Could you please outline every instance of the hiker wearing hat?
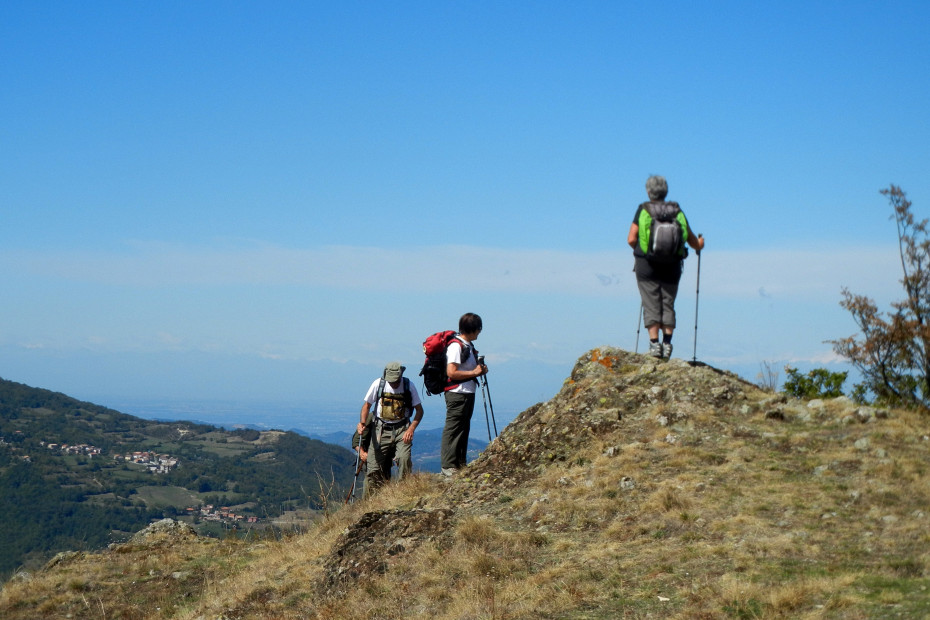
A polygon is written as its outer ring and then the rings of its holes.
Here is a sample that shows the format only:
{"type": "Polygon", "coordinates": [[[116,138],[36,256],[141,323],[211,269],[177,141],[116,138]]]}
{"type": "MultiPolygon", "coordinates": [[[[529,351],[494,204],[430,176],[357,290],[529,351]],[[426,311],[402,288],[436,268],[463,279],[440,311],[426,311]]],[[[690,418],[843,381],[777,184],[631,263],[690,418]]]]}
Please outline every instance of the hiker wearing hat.
{"type": "Polygon", "coordinates": [[[415,430],[423,416],[422,404],[415,387],[403,374],[405,367],[399,362],[391,362],[385,368],[382,378],[376,379],[368,389],[360,414],[360,421],[357,428],[358,435],[363,435],[371,418],[369,446],[359,445],[360,455],[364,456],[367,449],[367,465],[365,487],[366,496],[379,486],[390,480],[392,463],[396,458],[398,465],[398,479],[405,476],[412,470],[411,446],[415,430]]]}
{"type": "Polygon", "coordinates": [[[650,338],[649,354],[658,358],[670,358],[672,351],[672,336],[676,326],[675,303],[684,260],[687,255],[686,242],[699,254],[704,246],[704,238],[692,231],[678,203],[665,201],[668,191],[667,183],[664,177],[655,175],[647,179],[646,186],[649,202],[641,204],[637,210],[628,234],[628,244],[633,248],[635,260],[634,269],[642,302],[643,319],[650,338]],[[661,330],[662,342],[658,341],[661,330]]]}

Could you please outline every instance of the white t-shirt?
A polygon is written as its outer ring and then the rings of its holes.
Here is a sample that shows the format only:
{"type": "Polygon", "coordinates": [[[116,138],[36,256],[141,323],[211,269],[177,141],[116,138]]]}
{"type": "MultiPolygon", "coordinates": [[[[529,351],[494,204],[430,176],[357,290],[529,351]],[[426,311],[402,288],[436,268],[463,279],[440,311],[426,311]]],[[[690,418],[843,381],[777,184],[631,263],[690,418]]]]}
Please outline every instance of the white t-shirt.
{"type": "MultiPolygon", "coordinates": [[[[381,408],[381,403],[376,401],[381,380],[380,378],[374,380],[367,392],[364,400],[371,405],[376,405],[375,410],[376,417],[380,418],[381,408]]],[[[384,390],[384,394],[403,394],[404,390],[404,381],[402,376],[396,391],[389,382],[385,381],[384,390]]],[[[413,381],[409,381],[409,387],[411,399],[411,407],[415,408],[416,406],[421,404],[421,401],[413,381]]],[[[412,416],[414,411],[410,411],[407,415],[412,416]]]]}
{"type": "MultiPolygon", "coordinates": [[[[468,346],[467,359],[462,360],[463,350],[466,346],[457,338],[447,347],[446,354],[447,364],[452,363],[458,364],[458,369],[464,371],[474,370],[477,366],[477,360],[472,347],[468,346]]],[[[475,393],[477,389],[477,381],[473,379],[456,386],[448,391],[459,393],[470,394],[475,393]]]]}

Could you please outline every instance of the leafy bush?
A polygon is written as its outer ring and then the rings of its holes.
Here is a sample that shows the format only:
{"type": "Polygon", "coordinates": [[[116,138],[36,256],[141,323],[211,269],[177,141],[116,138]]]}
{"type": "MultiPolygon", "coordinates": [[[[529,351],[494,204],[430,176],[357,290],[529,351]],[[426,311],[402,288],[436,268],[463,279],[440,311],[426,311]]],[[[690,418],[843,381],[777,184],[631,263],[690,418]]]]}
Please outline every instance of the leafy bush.
{"type": "Polygon", "coordinates": [[[794,397],[811,399],[816,398],[833,398],[843,395],[842,386],[847,377],[847,372],[831,372],[823,368],[814,369],[803,375],[795,368],[786,365],[785,370],[787,378],[784,384],[784,392],[794,397]]]}

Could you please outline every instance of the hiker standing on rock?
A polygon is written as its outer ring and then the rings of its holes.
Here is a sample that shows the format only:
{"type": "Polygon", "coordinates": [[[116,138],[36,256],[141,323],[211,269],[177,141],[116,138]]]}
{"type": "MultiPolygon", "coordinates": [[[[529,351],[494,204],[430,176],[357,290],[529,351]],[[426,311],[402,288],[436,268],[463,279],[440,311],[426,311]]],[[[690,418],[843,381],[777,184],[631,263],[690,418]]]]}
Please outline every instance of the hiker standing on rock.
{"type": "Polygon", "coordinates": [[[670,358],[672,353],[672,337],[676,324],[674,305],[683,268],[683,261],[687,254],[686,243],[700,253],[704,246],[704,238],[692,231],[678,203],[665,201],[669,189],[664,176],[649,176],[645,186],[650,201],[639,205],[628,234],[628,243],[633,249],[635,260],[634,269],[642,302],[644,325],[649,333],[650,343],[649,354],[658,358],[670,358]],[[662,343],[658,341],[662,331],[662,343]]]}
{"type": "Polygon", "coordinates": [[[398,479],[405,477],[412,469],[411,448],[415,430],[423,416],[423,408],[417,390],[410,380],[402,376],[405,368],[400,362],[391,362],[385,368],[382,378],[376,379],[368,389],[360,414],[360,420],[356,432],[362,437],[368,429],[370,436],[367,447],[362,441],[359,447],[361,459],[367,459],[365,487],[364,495],[368,496],[375,489],[390,480],[392,463],[396,457],[398,465],[398,479]]]}
{"type": "Polygon", "coordinates": [[[476,349],[473,344],[482,330],[482,318],[475,313],[466,313],[459,319],[459,333],[446,350],[446,372],[450,386],[444,392],[447,413],[441,441],[441,473],[446,476],[451,476],[459,469],[465,466],[467,459],[467,447],[471,420],[474,409],[478,383],[477,378],[488,372],[487,366],[479,363],[476,349]]]}

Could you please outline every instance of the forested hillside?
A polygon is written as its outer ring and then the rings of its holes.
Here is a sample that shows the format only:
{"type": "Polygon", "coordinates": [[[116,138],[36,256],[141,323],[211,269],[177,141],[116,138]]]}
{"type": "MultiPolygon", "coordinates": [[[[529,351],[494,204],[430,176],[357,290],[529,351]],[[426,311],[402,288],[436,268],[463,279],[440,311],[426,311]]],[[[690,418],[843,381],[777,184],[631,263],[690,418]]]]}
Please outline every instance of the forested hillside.
{"type": "Polygon", "coordinates": [[[20,566],[37,566],[57,551],[95,549],[123,539],[158,518],[169,516],[186,519],[202,533],[208,534],[268,527],[284,512],[297,511],[305,517],[328,501],[327,492],[337,495],[350,483],[355,459],[349,450],[290,432],[246,430],[226,431],[212,426],[185,422],[153,422],[52,392],[0,379],[0,503],[3,525],[0,529],[0,578],[20,566]]]}

